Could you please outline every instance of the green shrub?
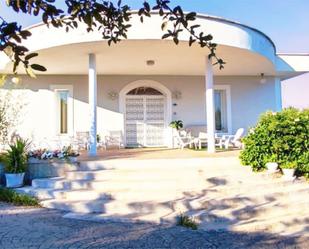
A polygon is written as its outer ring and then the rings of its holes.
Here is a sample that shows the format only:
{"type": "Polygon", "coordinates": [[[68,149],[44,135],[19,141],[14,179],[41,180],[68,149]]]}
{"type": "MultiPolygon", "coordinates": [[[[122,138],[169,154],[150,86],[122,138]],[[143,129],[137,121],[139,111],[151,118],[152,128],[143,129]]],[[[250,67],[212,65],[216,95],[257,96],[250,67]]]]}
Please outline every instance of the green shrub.
{"type": "Polygon", "coordinates": [[[277,113],[269,112],[262,115],[258,123],[243,140],[245,149],[241,153],[240,158],[243,164],[252,166],[254,171],[259,171],[264,169],[267,162],[275,155],[279,164],[283,164],[289,162],[297,162],[297,170],[303,174],[309,173],[309,110],[300,111],[293,108],[289,108],[277,113]]]}
{"type": "Polygon", "coordinates": [[[39,206],[39,203],[37,199],[33,197],[28,196],[23,194],[20,194],[15,191],[14,190],[0,187],[0,201],[15,204],[13,205],[24,206],[39,206]]]}
{"type": "Polygon", "coordinates": [[[178,218],[177,224],[178,226],[182,226],[187,228],[191,228],[192,230],[196,230],[198,229],[198,225],[195,221],[195,220],[188,216],[181,214],[178,218]]]}
{"type": "Polygon", "coordinates": [[[280,167],[283,169],[296,169],[298,164],[297,163],[296,161],[287,161],[289,162],[281,163],[280,167]]]}

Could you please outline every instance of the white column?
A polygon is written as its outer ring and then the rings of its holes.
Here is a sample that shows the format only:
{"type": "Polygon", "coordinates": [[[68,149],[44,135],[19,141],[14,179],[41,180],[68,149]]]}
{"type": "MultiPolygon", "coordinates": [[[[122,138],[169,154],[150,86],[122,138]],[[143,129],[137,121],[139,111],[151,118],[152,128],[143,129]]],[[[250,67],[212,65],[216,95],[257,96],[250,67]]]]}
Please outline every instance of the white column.
{"type": "Polygon", "coordinates": [[[275,78],[275,94],[276,106],[276,110],[277,112],[282,111],[282,95],[281,82],[280,78],[275,78]]]}
{"type": "Polygon", "coordinates": [[[208,146],[208,152],[210,153],[214,153],[216,152],[215,145],[215,116],[214,95],[214,86],[213,73],[213,69],[212,60],[208,58],[208,55],[206,58],[205,83],[206,93],[206,101],[207,121],[207,126],[208,146]]]}
{"type": "Polygon", "coordinates": [[[89,83],[88,81],[89,87],[89,103],[90,125],[90,141],[89,156],[96,156],[97,152],[97,99],[97,83],[96,62],[96,58],[95,54],[89,54],[89,66],[88,73],[89,83]]]}

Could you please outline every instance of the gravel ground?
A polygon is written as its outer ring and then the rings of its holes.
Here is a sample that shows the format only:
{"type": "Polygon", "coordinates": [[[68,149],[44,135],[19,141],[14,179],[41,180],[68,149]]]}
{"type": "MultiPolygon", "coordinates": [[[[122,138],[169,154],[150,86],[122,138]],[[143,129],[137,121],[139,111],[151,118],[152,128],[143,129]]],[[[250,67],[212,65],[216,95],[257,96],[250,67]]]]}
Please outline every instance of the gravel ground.
{"type": "Polygon", "coordinates": [[[242,248],[309,248],[309,238],[285,238],[267,234],[240,234],[226,231],[218,232],[194,231],[179,227],[167,225],[141,224],[136,224],[112,222],[99,222],[101,223],[63,218],[64,213],[60,211],[37,208],[32,208],[16,207],[8,204],[0,203],[0,249],[19,249],[50,248],[54,249],[61,248],[121,248],[144,249],[179,248],[219,248],[226,249],[233,248],[237,249],[242,248]]]}

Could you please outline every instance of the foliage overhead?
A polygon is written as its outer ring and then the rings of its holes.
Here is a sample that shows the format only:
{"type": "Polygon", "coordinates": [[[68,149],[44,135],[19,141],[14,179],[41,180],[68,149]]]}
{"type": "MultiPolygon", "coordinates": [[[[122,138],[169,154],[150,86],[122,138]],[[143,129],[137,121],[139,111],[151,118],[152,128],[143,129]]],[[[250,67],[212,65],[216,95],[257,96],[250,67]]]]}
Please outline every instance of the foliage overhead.
{"type": "Polygon", "coordinates": [[[264,169],[267,162],[273,162],[275,157],[281,168],[297,168],[298,173],[309,176],[309,109],[301,111],[293,108],[289,108],[277,113],[269,112],[262,115],[258,123],[243,140],[245,148],[241,153],[241,159],[243,164],[252,166],[255,171],[258,171],[264,169]]]}
{"type": "MultiPolygon", "coordinates": [[[[27,14],[42,17],[42,21],[48,26],[52,26],[56,28],[63,28],[68,32],[72,29],[77,29],[80,23],[86,24],[88,33],[96,31],[101,33],[103,39],[107,40],[108,44],[117,43],[127,38],[127,32],[131,26],[129,22],[133,13],[128,5],[122,3],[122,0],[115,1],[93,0],[64,0],[65,8],[61,9],[57,7],[55,0],[6,0],[7,5],[13,9],[17,13],[21,12],[27,14]]],[[[212,42],[213,38],[211,34],[206,34],[195,21],[197,17],[196,12],[184,13],[181,6],[171,7],[171,0],[156,0],[155,4],[151,5],[148,0],[143,2],[138,12],[141,22],[156,12],[162,19],[162,23],[161,27],[164,32],[162,39],[172,39],[175,44],[179,44],[179,35],[183,32],[187,32],[189,36],[189,47],[198,42],[200,47],[209,49],[209,58],[213,59],[214,65],[219,65],[219,69],[223,69],[225,62],[216,55],[217,44],[212,42]]],[[[46,71],[46,67],[36,64],[30,63],[30,60],[39,55],[36,53],[29,53],[28,49],[22,45],[23,41],[31,36],[31,32],[27,30],[23,30],[21,25],[15,22],[8,22],[0,16],[0,51],[4,51],[13,63],[13,71],[16,75],[19,64],[23,65],[28,75],[34,76],[33,70],[42,71],[46,71]]]]}

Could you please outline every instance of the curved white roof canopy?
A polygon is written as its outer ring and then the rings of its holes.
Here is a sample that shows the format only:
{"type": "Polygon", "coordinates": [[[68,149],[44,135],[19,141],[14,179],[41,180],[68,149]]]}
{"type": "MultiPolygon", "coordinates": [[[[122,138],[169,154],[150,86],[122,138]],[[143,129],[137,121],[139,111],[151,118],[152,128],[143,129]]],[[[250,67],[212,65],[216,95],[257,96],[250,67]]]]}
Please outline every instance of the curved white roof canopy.
{"type": "MultiPolygon", "coordinates": [[[[132,27],[128,31],[128,39],[109,47],[99,32],[86,33],[86,28],[82,25],[77,29],[67,33],[62,29],[48,28],[43,23],[29,28],[33,35],[23,44],[31,50],[39,52],[39,57],[32,61],[46,66],[48,70],[45,74],[87,74],[88,68],[88,53],[97,53],[97,69],[99,74],[166,75],[204,75],[205,56],[210,52],[207,48],[200,48],[197,44],[190,48],[187,41],[189,37],[187,33],[183,32],[180,38],[182,42],[177,46],[170,40],[161,40],[163,33],[161,29],[162,18],[155,14],[140,24],[139,17],[135,14],[131,20],[132,27]],[[151,67],[146,65],[146,60],[155,60],[155,65],[151,67]]],[[[262,32],[244,25],[214,17],[200,15],[196,21],[204,32],[212,34],[215,42],[219,45],[217,52],[218,56],[227,62],[224,70],[215,69],[215,75],[257,75],[263,74],[285,78],[292,77],[303,72],[309,71],[309,65],[301,67],[301,71],[285,62],[284,58],[279,58],[276,54],[276,49],[272,41],[262,32]]],[[[11,73],[12,67],[6,58],[0,57],[2,62],[2,68],[0,63],[0,72],[11,73]]]]}

